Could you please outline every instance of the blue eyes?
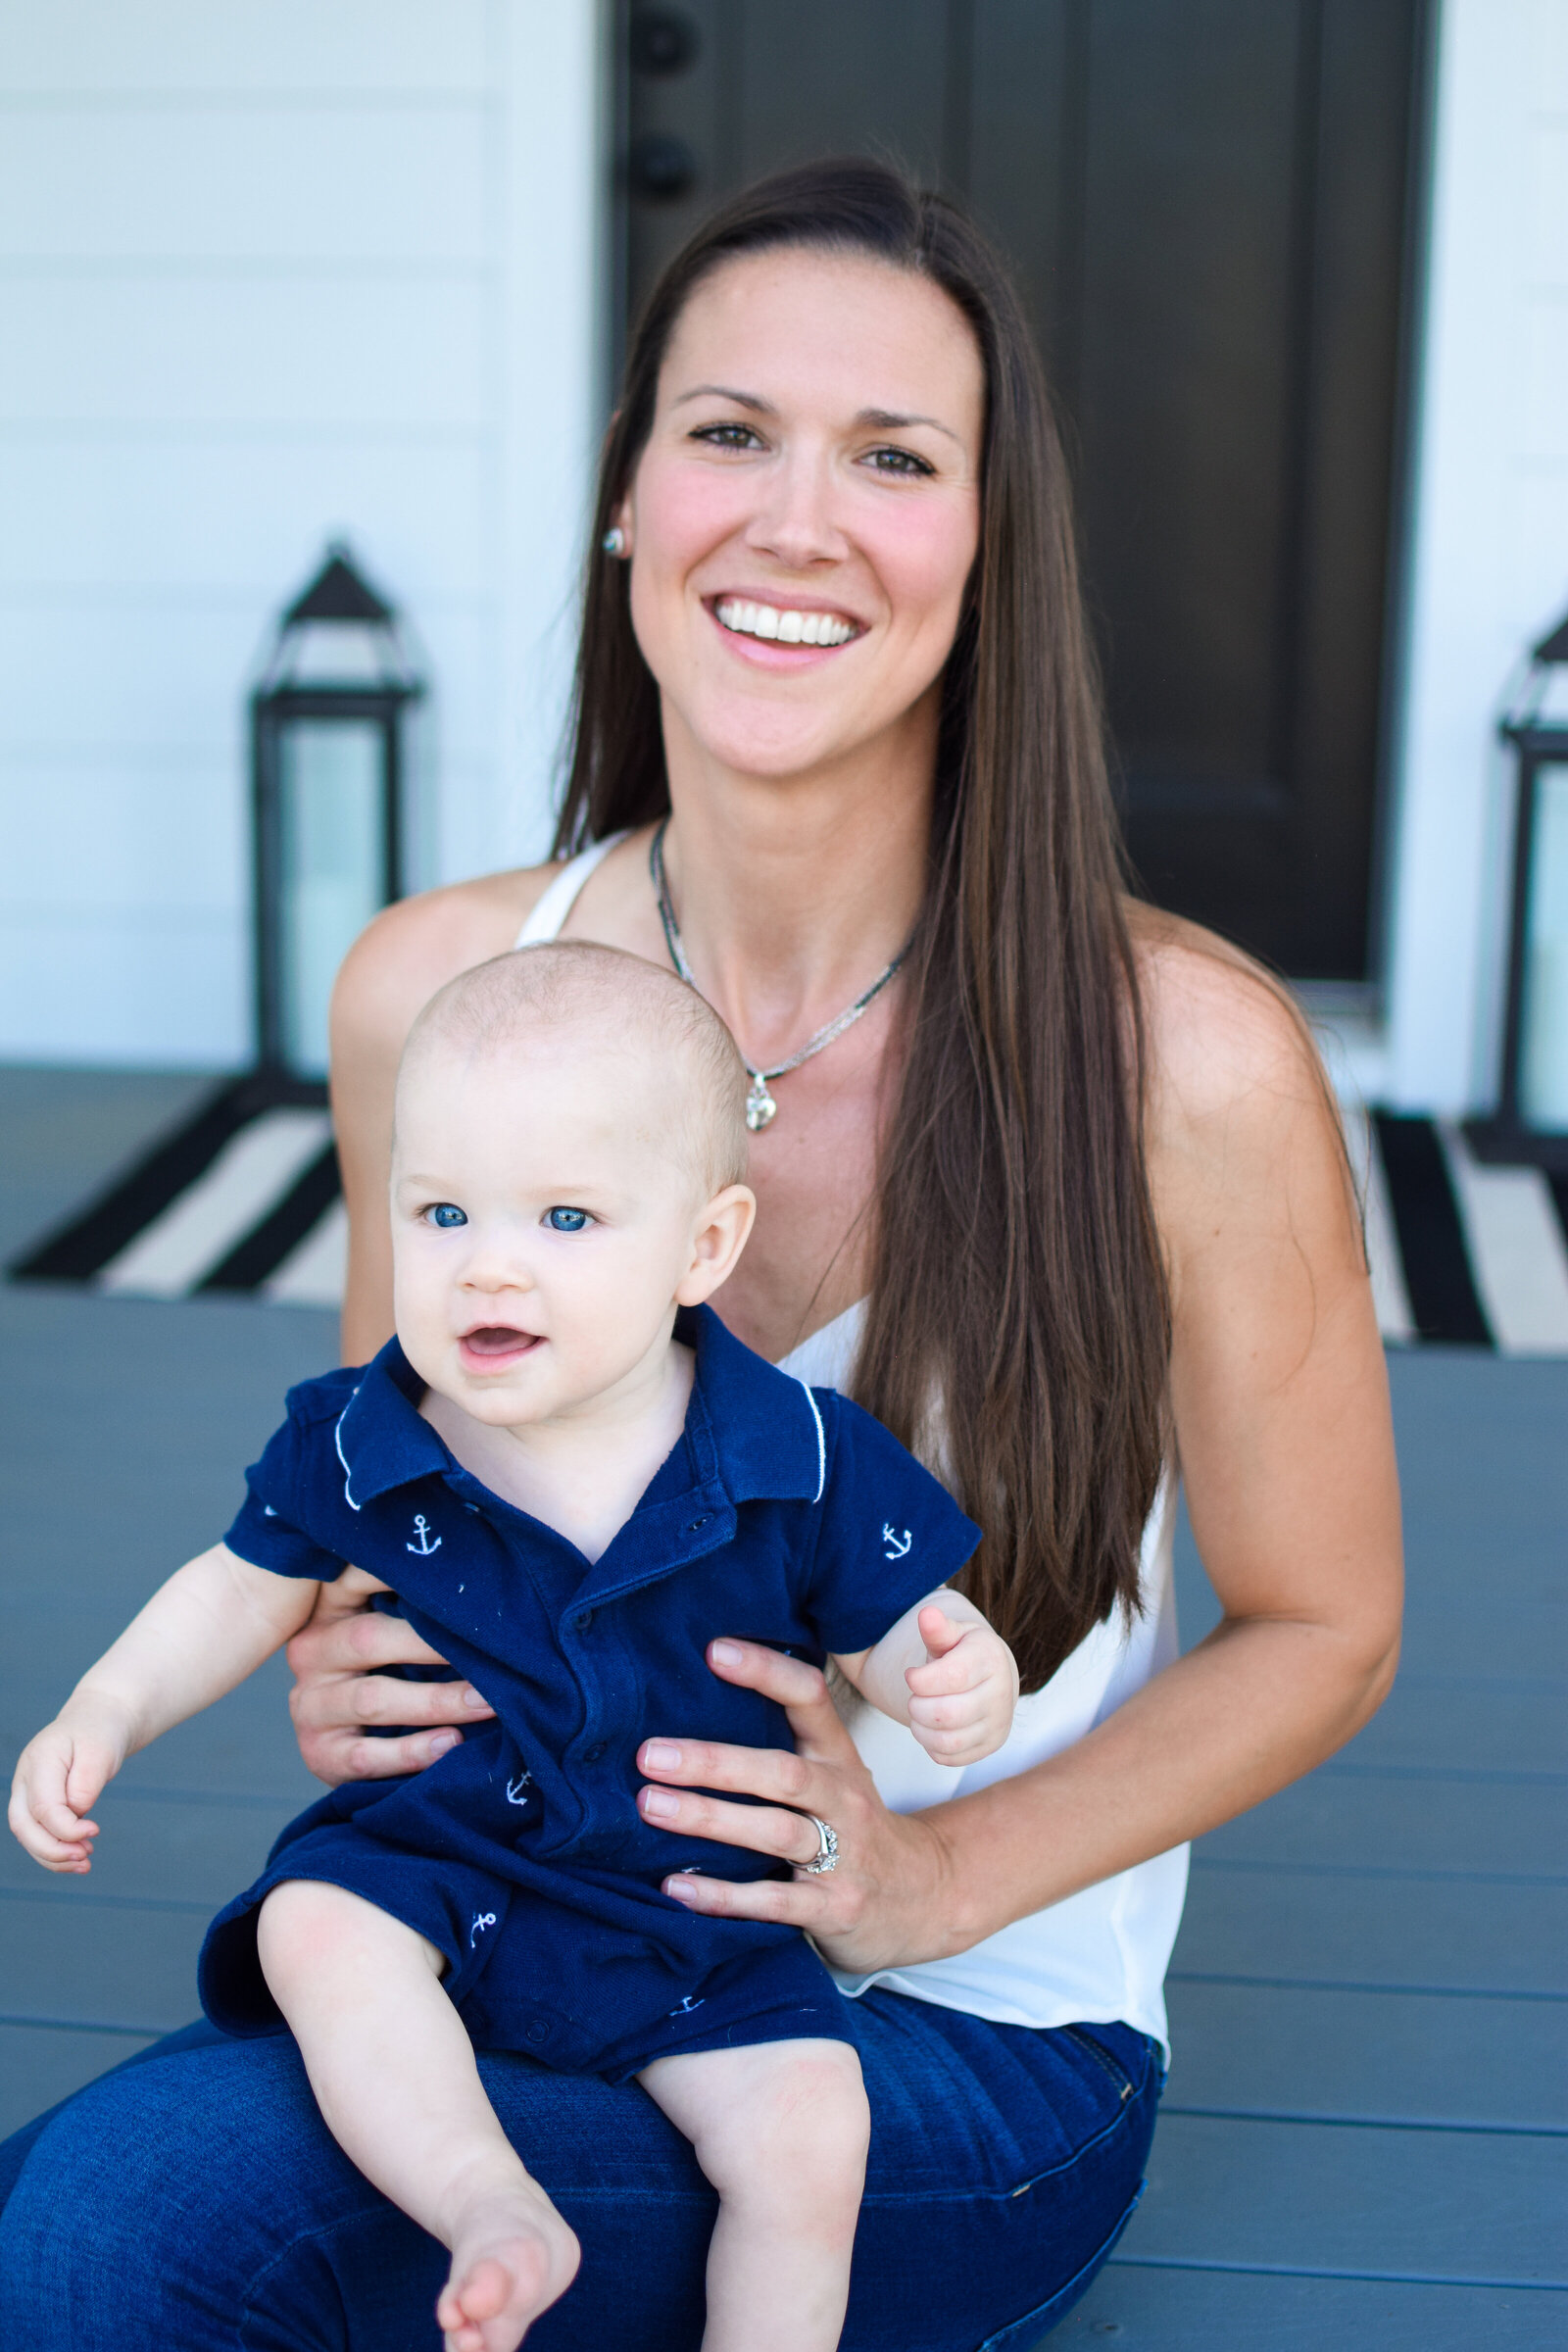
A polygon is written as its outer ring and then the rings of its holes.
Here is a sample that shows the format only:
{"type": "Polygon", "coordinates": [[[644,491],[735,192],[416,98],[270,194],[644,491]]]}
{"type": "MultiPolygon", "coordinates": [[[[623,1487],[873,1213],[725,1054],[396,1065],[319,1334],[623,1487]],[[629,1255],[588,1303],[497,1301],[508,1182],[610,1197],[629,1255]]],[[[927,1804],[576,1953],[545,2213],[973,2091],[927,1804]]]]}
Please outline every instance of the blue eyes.
{"type": "MultiPolygon", "coordinates": [[[[557,1205],[548,1210],[543,1221],[547,1228],[562,1233],[574,1234],[583,1231],[592,1220],[588,1212],[575,1207],[557,1205]]],[[[436,1229],[448,1231],[464,1227],[468,1223],[466,1213],[455,1203],[441,1202],[430,1205],[422,1213],[425,1221],[436,1229]]]]}

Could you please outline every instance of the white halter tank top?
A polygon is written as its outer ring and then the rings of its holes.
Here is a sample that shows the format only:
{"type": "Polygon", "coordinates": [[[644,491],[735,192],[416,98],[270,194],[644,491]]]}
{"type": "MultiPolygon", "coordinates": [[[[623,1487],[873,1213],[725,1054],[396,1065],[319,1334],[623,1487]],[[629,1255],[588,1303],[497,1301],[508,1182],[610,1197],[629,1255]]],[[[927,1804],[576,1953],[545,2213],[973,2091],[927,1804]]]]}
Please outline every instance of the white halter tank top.
{"type": "MultiPolygon", "coordinates": [[[[952,1958],[858,1977],[834,1971],[841,1988],[852,1997],[881,1984],[907,1995],[1007,2024],[1036,2028],[1119,2020],[1168,2045],[1163,1982],[1180,1920],[1187,1881],[1188,1849],[1182,1845],[1024,1918],[952,1958]]],[[[958,1770],[933,1763],[907,1730],[861,1701],[849,1721],[852,1734],[885,1802],[900,1813],[923,1809],[1028,1770],[1086,1736],[1178,1654],[1172,1571],[1176,1482],[1167,1472],[1144,1534],[1140,1558],[1144,1610],[1129,1630],[1117,1615],[1094,1629],[1044,1688],[1020,1699],[1007,1742],[980,1764],[958,1770]]],[[[786,1355],[779,1368],[814,1386],[848,1388],[864,1311],[858,1303],[786,1355]]],[[[514,943],[520,947],[556,939],[587,878],[621,836],[597,843],[562,867],[534,906],[514,943]]]]}

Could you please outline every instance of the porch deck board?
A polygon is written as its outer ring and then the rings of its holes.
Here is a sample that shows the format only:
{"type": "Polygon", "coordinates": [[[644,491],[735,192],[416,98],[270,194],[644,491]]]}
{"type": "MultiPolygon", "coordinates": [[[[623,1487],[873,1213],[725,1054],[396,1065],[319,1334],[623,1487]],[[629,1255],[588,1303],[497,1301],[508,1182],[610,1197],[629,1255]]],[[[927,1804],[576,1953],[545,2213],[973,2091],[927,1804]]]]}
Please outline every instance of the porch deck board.
{"type": "MultiPolygon", "coordinates": [[[[1523,2352],[1568,2340],[1568,1882],[1559,1831],[1567,1767],[1568,1364],[1432,1349],[1393,1357],[1412,1576],[1406,1672],[1383,1715],[1339,1760],[1200,1846],[1170,1993],[1177,2055],[1146,2197],[1111,2264],[1051,2343],[1104,2339],[1170,2352],[1257,2340],[1276,2352],[1313,2352],[1362,2335],[1397,2352],[1523,2352]]],[[[7,1530],[0,1734],[13,1750],[168,1567],[221,1530],[287,1384],[332,1360],[328,1316],[209,1298],[177,1304],[0,1289],[0,1345],[14,1375],[0,1474],[0,1524],[7,1530]]],[[[293,1749],[276,1668],[134,1762],[104,1807],[104,1858],[88,1884],[45,1881],[9,1852],[0,1861],[0,2131],[194,2013],[193,1959],[209,1910],[248,1878],[275,1828],[316,1791],[293,1749]]],[[[0,1071],[0,1248],[14,1248],[67,1208],[195,1097],[201,1081],[0,1071]]],[[[1200,1639],[1214,1611],[1189,1540],[1180,1557],[1184,1637],[1200,1639]]]]}

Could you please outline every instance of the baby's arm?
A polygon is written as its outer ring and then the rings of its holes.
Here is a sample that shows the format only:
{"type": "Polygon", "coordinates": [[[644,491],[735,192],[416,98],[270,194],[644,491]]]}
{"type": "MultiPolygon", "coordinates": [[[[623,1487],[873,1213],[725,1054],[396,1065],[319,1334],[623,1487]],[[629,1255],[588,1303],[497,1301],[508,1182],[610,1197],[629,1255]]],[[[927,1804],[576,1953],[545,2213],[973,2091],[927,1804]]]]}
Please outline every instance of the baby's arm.
{"type": "Polygon", "coordinates": [[[834,1660],[850,1682],[880,1711],[907,1725],[934,1761],[964,1767],[995,1751],[1006,1740],[1018,1694],[1018,1675],[1011,1651],[968,1599],[945,1587],[915,1605],[869,1650],[834,1660]]]}
{"type": "Polygon", "coordinates": [[[76,1875],[88,1870],[97,1830],[87,1811],[126,1758],[174,1724],[208,1706],[247,1676],[306,1623],[319,1589],[315,1581],[278,1575],[252,1565],[220,1544],[183,1566],[160,1589],[106,1654],[84,1676],[58,1715],[24,1749],[17,1767],[9,1812],[10,1825],[24,1847],[48,1869],[76,1875]]]}

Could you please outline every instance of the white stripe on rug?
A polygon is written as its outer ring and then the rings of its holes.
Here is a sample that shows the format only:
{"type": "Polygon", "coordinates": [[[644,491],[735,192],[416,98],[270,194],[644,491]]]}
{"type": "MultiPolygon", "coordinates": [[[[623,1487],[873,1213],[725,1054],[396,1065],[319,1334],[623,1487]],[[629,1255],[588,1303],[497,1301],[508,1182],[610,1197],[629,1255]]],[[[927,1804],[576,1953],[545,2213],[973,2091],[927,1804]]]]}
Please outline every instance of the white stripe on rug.
{"type": "Polygon", "coordinates": [[[251,1121],[226,1144],[207,1169],[100,1271],[96,1286],[110,1292],[169,1298],[186,1295],[274,1205],[331,1138],[330,1116],[324,1109],[277,1108],[251,1121]]]}
{"type": "Polygon", "coordinates": [[[305,1238],[261,1287],[261,1295],[270,1301],[336,1308],[341,1306],[347,1266],[348,1223],[344,1202],[338,1197],[305,1238]]]}
{"type": "Polygon", "coordinates": [[[1568,1251],[1544,1173],[1533,1167],[1491,1167],[1476,1160],[1456,1125],[1439,1120],[1438,1129],[1460,1210],[1477,1290],[1500,1350],[1513,1354],[1553,1354],[1568,1351],[1568,1251]]]}

